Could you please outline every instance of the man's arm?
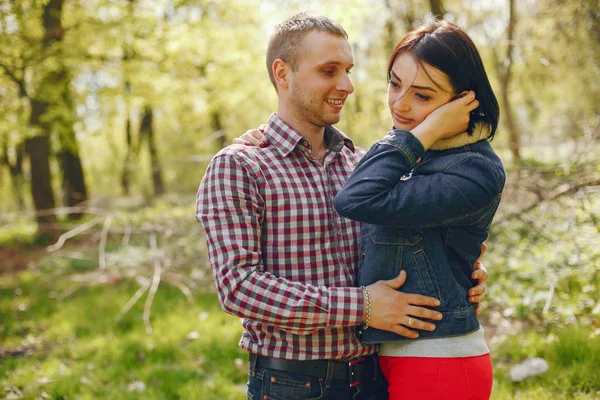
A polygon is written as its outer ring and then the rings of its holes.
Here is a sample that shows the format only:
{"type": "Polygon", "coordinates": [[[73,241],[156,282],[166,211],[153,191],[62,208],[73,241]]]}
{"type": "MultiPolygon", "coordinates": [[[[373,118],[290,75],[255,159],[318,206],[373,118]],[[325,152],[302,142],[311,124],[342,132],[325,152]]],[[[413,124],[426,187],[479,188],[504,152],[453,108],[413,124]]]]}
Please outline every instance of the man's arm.
{"type": "Polygon", "coordinates": [[[211,161],[198,192],[196,219],[202,223],[206,231],[209,258],[222,308],[228,313],[278,328],[294,334],[305,335],[328,326],[358,325],[363,314],[363,294],[359,288],[327,288],[289,280],[264,270],[261,251],[262,222],[265,214],[265,204],[258,187],[262,177],[258,168],[252,166],[247,159],[231,150],[225,151],[211,161]]]}

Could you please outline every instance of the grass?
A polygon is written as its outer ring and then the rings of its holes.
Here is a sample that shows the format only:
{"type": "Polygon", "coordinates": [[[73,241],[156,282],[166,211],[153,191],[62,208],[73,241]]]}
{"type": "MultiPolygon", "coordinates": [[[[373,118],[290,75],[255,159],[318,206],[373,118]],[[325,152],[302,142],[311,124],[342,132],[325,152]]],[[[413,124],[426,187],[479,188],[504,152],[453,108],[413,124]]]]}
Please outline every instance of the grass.
{"type": "MultiPolygon", "coordinates": [[[[142,317],[142,301],[120,320],[115,320],[122,307],[139,286],[133,280],[88,287],[60,300],[58,294],[72,284],[67,274],[57,280],[48,278],[52,273],[48,269],[24,271],[0,277],[0,334],[3,349],[21,350],[20,354],[5,355],[0,362],[0,396],[8,397],[10,393],[20,393],[23,399],[49,398],[54,399],[243,399],[247,372],[246,355],[237,345],[241,328],[238,320],[221,312],[214,292],[196,294],[192,305],[178,290],[166,285],[159,287],[152,311],[152,334],[146,335],[142,317]],[[135,391],[143,384],[143,391],[135,391]]],[[[492,399],[595,399],[600,397],[600,336],[591,337],[591,328],[573,326],[566,329],[543,333],[529,331],[510,338],[493,350],[496,380],[492,399]],[[510,367],[529,356],[543,357],[551,364],[548,372],[524,382],[512,383],[509,377],[510,367]]]]}
{"type": "Polygon", "coordinates": [[[600,336],[594,335],[590,328],[574,325],[563,329],[542,333],[530,331],[511,337],[500,345],[494,352],[495,380],[494,399],[582,399],[596,399],[600,398],[600,336]],[[549,363],[549,370],[539,376],[520,382],[511,382],[509,374],[510,368],[516,363],[521,361],[530,356],[543,358],[549,363]]]}
{"type": "MultiPolygon", "coordinates": [[[[185,233],[159,242],[164,245],[166,257],[173,262],[171,271],[187,277],[194,277],[193,298],[190,304],[180,290],[166,283],[159,286],[151,312],[152,333],[147,334],[142,318],[145,296],[121,319],[116,319],[123,307],[144,281],[152,277],[152,253],[146,236],[133,236],[126,248],[120,245],[122,235],[112,234],[106,246],[107,271],[118,279],[98,280],[98,242],[82,238],[49,257],[36,243],[33,223],[17,219],[0,228],[0,394],[0,398],[29,399],[174,399],[241,400],[246,398],[247,354],[237,347],[242,328],[238,319],[225,314],[218,304],[209,272],[204,264],[206,250],[200,244],[203,240],[199,225],[192,222],[189,207],[158,202],[151,207],[124,213],[135,227],[157,219],[174,230],[185,226],[185,233]],[[1,255],[17,256],[12,269],[1,255]]],[[[492,400],[600,399],[600,303],[596,300],[600,279],[597,262],[600,258],[593,222],[587,215],[564,216],[559,205],[532,212],[529,220],[494,226],[486,261],[490,275],[486,307],[529,327],[491,348],[495,377],[492,400]],[[522,382],[512,382],[509,375],[511,367],[530,356],[543,357],[551,366],[547,372],[522,382]],[[556,282],[552,303],[545,309],[551,281],[556,282]],[[566,237],[571,240],[550,240],[566,237]]],[[[586,203],[588,215],[600,215],[600,200],[592,199],[586,203]]]]}
{"type": "Polygon", "coordinates": [[[213,294],[197,294],[191,306],[180,292],[166,285],[159,288],[152,310],[152,334],[146,335],[142,317],[142,305],[138,304],[120,321],[115,320],[121,308],[138,287],[133,281],[89,287],[61,300],[56,300],[56,294],[67,288],[71,283],[67,276],[58,281],[46,279],[44,272],[24,271],[16,274],[0,277],[0,338],[4,349],[20,350],[21,354],[5,355],[0,362],[0,397],[8,397],[10,393],[20,393],[24,399],[50,398],[55,399],[196,399],[201,395],[205,399],[236,399],[243,398],[247,369],[244,352],[237,347],[241,328],[238,320],[222,312],[213,294]],[[133,390],[141,381],[146,389],[141,392],[133,390]]]}

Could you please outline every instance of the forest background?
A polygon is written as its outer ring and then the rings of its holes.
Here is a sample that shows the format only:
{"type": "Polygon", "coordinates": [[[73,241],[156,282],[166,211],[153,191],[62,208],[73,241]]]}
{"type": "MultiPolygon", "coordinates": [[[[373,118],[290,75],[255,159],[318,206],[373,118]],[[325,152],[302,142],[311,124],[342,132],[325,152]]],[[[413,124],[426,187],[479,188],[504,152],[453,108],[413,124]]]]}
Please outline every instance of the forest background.
{"type": "Polygon", "coordinates": [[[600,399],[600,303],[598,299],[600,254],[600,7],[596,0],[430,0],[264,1],[252,0],[0,0],[0,397],[35,399],[243,399],[247,369],[246,356],[237,346],[241,329],[238,319],[223,314],[216,299],[201,227],[194,219],[195,193],[211,156],[242,133],[266,121],[277,105],[264,63],[266,43],[274,25],[295,12],[307,10],[333,17],[347,29],[357,62],[351,77],[356,89],[346,104],[340,128],[366,148],[392,127],[386,104],[386,65],[393,46],[408,31],[437,14],[462,26],[477,44],[501,106],[501,125],[493,143],[508,171],[507,188],[488,243],[485,260],[490,276],[483,319],[495,366],[494,399],[600,399]],[[550,367],[543,374],[525,368],[527,378],[511,376],[511,369],[530,357],[542,358],[550,367]]]}

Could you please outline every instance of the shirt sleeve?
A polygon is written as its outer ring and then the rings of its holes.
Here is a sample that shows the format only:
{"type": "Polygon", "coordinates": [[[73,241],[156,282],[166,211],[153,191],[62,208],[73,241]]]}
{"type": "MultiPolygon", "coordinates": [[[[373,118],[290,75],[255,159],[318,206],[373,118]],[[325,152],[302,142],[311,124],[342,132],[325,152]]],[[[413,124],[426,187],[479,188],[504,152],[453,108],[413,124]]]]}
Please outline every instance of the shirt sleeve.
{"type": "Polygon", "coordinates": [[[416,160],[424,154],[424,150],[420,142],[410,132],[397,130],[389,133],[385,138],[375,143],[362,160],[335,199],[334,204],[337,211],[347,218],[373,224],[403,227],[438,227],[467,225],[487,214],[494,213],[503,185],[490,161],[476,154],[469,154],[455,164],[448,166],[445,170],[426,175],[412,174],[411,170],[416,164],[416,160]]]}
{"type": "Polygon", "coordinates": [[[360,324],[363,313],[363,295],[360,288],[349,287],[341,288],[328,288],[324,286],[316,286],[279,277],[265,270],[261,256],[262,223],[267,211],[259,186],[263,179],[258,168],[252,168],[246,160],[231,153],[214,156],[201,183],[198,193],[196,219],[203,224],[206,233],[209,258],[221,305],[224,311],[233,315],[268,325],[298,335],[306,335],[329,326],[347,326],[360,324]]]}

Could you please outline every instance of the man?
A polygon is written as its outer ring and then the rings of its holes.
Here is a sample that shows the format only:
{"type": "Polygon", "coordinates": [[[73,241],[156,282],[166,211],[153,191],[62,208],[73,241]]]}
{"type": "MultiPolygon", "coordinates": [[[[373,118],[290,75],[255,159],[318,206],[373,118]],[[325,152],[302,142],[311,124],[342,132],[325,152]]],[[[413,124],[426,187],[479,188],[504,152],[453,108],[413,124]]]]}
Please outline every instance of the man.
{"type": "MultiPolygon", "coordinates": [[[[358,244],[359,224],[341,217],[333,210],[333,198],[364,154],[363,150],[354,147],[351,140],[331,125],[339,122],[344,103],[354,89],[348,75],[355,62],[344,28],[328,18],[301,13],[290,18],[278,26],[269,43],[266,61],[270,77],[278,95],[278,112],[271,116],[265,130],[268,146],[258,147],[233,145],[219,152],[210,163],[199,190],[196,218],[205,226],[210,260],[223,310],[243,319],[244,332],[239,345],[250,352],[249,398],[305,399],[387,399],[386,384],[379,372],[375,354],[376,346],[362,344],[355,334],[359,324],[392,331],[414,339],[418,330],[434,330],[436,325],[426,320],[441,320],[441,314],[429,308],[439,304],[438,299],[395,291],[405,280],[404,273],[394,280],[378,282],[365,288],[354,287],[359,256],[358,244]]],[[[483,297],[484,285],[480,284],[473,293],[479,302],[483,297]]],[[[449,107],[450,112],[463,111],[464,103],[449,107]]],[[[487,273],[479,271],[485,282],[487,273]]]]}

